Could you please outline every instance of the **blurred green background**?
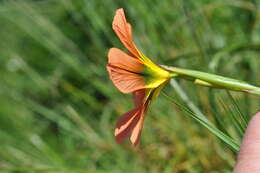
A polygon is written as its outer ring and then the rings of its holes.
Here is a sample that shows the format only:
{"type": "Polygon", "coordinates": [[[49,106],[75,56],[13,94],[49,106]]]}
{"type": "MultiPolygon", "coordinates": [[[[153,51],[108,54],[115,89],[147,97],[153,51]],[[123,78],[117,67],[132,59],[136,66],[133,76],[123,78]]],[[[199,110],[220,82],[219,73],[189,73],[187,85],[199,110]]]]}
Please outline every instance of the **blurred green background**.
{"type": "MultiPolygon", "coordinates": [[[[176,66],[214,73],[247,81],[253,84],[260,84],[260,9],[260,2],[255,0],[152,0],[0,0],[0,155],[0,173],[21,173],[52,172],[79,173],[83,172],[110,173],[132,172],[167,173],[231,172],[235,162],[236,153],[175,105],[161,95],[151,106],[146,118],[140,146],[134,149],[128,141],[116,145],[113,135],[115,122],[118,117],[132,108],[132,97],[121,93],[114,87],[106,72],[107,54],[109,48],[117,47],[125,50],[112,30],[111,25],[115,10],[121,7],[125,9],[126,15],[133,28],[135,42],[142,51],[156,63],[176,66]]],[[[181,80],[178,81],[181,91],[170,85],[164,89],[167,94],[185,106],[192,107],[201,112],[222,131],[239,143],[245,129],[237,127],[236,114],[243,114],[247,121],[260,107],[259,99],[245,94],[205,88],[181,80]]]]}

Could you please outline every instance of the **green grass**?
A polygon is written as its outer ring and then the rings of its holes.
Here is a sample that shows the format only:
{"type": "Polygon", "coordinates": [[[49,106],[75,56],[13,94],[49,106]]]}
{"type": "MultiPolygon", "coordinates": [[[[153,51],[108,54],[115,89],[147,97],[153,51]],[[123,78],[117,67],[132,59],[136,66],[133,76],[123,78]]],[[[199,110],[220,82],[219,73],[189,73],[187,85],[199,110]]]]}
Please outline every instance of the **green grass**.
{"type": "Polygon", "coordinates": [[[30,172],[53,172],[76,173],[86,172],[105,173],[137,172],[162,173],[189,172],[193,173],[208,172],[231,172],[235,162],[236,150],[208,130],[189,115],[203,115],[218,130],[239,145],[249,119],[260,107],[259,98],[245,94],[196,86],[192,83],[180,80],[175,81],[181,90],[176,89],[176,85],[169,85],[163,90],[167,97],[160,96],[151,106],[146,119],[140,147],[134,149],[128,141],[116,145],[113,135],[115,120],[122,114],[132,108],[131,96],[120,93],[112,84],[105,69],[108,49],[112,47],[124,48],[112,30],[111,25],[115,9],[124,7],[128,19],[133,26],[135,42],[142,51],[156,63],[170,65],[213,73],[246,81],[260,86],[260,41],[259,2],[252,0],[245,1],[239,0],[230,1],[222,0],[163,0],[131,0],[127,1],[101,0],[1,0],[0,5],[0,162],[0,173],[30,172]]]}

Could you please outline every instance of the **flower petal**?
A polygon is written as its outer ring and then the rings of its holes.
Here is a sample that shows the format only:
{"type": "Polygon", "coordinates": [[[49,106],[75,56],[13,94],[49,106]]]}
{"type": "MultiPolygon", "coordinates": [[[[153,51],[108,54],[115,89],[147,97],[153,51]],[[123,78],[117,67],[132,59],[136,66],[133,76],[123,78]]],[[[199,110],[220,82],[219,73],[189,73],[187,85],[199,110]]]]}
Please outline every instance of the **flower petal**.
{"type": "Polygon", "coordinates": [[[131,135],[130,139],[131,143],[135,146],[138,144],[139,144],[141,133],[143,128],[144,120],[146,112],[149,102],[147,102],[142,106],[141,110],[142,110],[139,116],[140,116],[138,123],[137,123],[132,132],[131,135]]]}
{"type": "Polygon", "coordinates": [[[140,106],[144,101],[146,94],[146,89],[140,89],[142,90],[138,90],[133,92],[133,96],[134,102],[136,107],[140,106]]]}
{"type": "Polygon", "coordinates": [[[129,93],[146,87],[144,79],[142,75],[143,68],[143,64],[139,60],[132,57],[126,54],[120,50],[115,48],[110,49],[110,50],[108,54],[109,62],[107,66],[107,69],[109,73],[110,78],[114,84],[121,92],[125,93],[129,93]]]}
{"type": "Polygon", "coordinates": [[[129,71],[137,73],[141,73],[143,72],[143,68],[144,66],[142,61],[131,56],[130,56],[119,49],[117,48],[111,48],[108,53],[108,64],[110,64],[112,65],[126,70],[129,71]]]}
{"type": "Polygon", "coordinates": [[[139,108],[132,109],[131,111],[126,113],[119,117],[119,119],[117,120],[115,132],[114,134],[117,142],[119,143],[121,142],[128,137],[136,125],[139,121],[140,117],[140,111],[142,111],[139,106],[139,108]]]}
{"type": "Polygon", "coordinates": [[[128,72],[119,68],[108,65],[107,64],[107,69],[110,75],[110,78],[114,84],[121,92],[126,93],[130,93],[137,90],[145,88],[146,86],[142,77],[131,72],[128,72]]]}
{"type": "Polygon", "coordinates": [[[139,51],[137,49],[133,42],[132,37],[132,33],[131,26],[128,22],[127,24],[126,18],[124,12],[125,11],[121,8],[117,10],[113,20],[112,27],[115,32],[119,38],[120,40],[123,44],[128,50],[129,52],[137,58],[140,57],[139,51]]]}

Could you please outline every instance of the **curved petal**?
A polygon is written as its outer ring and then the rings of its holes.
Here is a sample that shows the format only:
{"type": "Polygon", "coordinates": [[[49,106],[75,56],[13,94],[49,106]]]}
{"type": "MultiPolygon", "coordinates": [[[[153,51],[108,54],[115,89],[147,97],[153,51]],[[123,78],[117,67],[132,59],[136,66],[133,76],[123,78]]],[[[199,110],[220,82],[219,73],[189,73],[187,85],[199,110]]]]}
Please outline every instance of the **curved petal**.
{"type": "Polygon", "coordinates": [[[117,10],[113,20],[112,27],[115,32],[119,38],[120,40],[123,44],[128,50],[129,52],[137,58],[140,57],[139,51],[137,49],[133,42],[132,37],[132,33],[131,26],[128,22],[127,24],[126,18],[124,12],[125,11],[121,8],[117,10]]]}
{"type": "Polygon", "coordinates": [[[146,89],[143,89],[135,91],[133,93],[133,98],[135,106],[137,107],[144,103],[144,101],[146,94],[146,89]]]}
{"type": "Polygon", "coordinates": [[[115,48],[111,48],[108,54],[108,60],[109,62],[107,66],[107,69],[109,73],[110,78],[114,84],[121,92],[125,93],[129,93],[146,87],[145,81],[142,75],[143,67],[143,65],[141,61],[130,56],[126,54],[120,50],[115,48]]]}
{"type": "Polygon", "coordinates": [[[140,89],[142,89],[146,87],[145,83],[142,77],[131,72],[128,72],[119,68],[109,65],[107,65],[107,69],[109,73],[110,78],[115,86],[122,92],[125,93],[130,93],[140,89]]]}
{"type": "Polygon", "coordinates": [[[131,111],[124,114],[117,120],[115,132],[114,134],[117,142],[119,143],[121,142],[128,137],[139,121],[140,117],[140,111],[143,111],[139,108],[136,108],[132,110],[131,111]]]}
{"type": "Polygon", "coordinates": [[[141,133],[143,128],[144,120],[147,108],[148,108],[149,101],[148,101],[142,106],[141,110],[143,111],[141,111],[139,116],[140,116],[138,123],[136,125],[133,130],[131,134],[130,140],[133,145],[136,146],[138,144],[139,144],[141,133]]]}
{"type": "Polygon", "coordinates": [[[144,66],[143,62],[138,59],[134,58],[135,57],[130,56],[119,49],[117,48],[111,48],[108,53],[108,64],[110,64],[114,66],[118,67],[125,70],[137,73],[143,73],[144,67],[144,66]]]}

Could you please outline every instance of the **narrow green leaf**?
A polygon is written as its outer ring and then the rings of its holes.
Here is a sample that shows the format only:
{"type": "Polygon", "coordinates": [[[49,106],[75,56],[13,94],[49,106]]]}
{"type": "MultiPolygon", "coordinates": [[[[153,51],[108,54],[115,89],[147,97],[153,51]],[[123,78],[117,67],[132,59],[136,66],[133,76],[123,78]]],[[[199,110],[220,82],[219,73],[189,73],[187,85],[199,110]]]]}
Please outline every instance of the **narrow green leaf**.
{"type": "Polygon", "coordinates": [[[239,144],[230,137],[225,134],[221,131],[215,127],[210,123],[209,123],[201,118],[200,116],[196,114],[192,111],[186,106],[183,105],[179,103],[173,98],[169,96],[166,92],[163,92],[163,95],[176,105],[178,106],[180,110],[184,112],[188,115],[194,119],[206,128],[216,136],[219,138],[229,146],[233,151],[238,152],[239,150],[239,144]]]}

